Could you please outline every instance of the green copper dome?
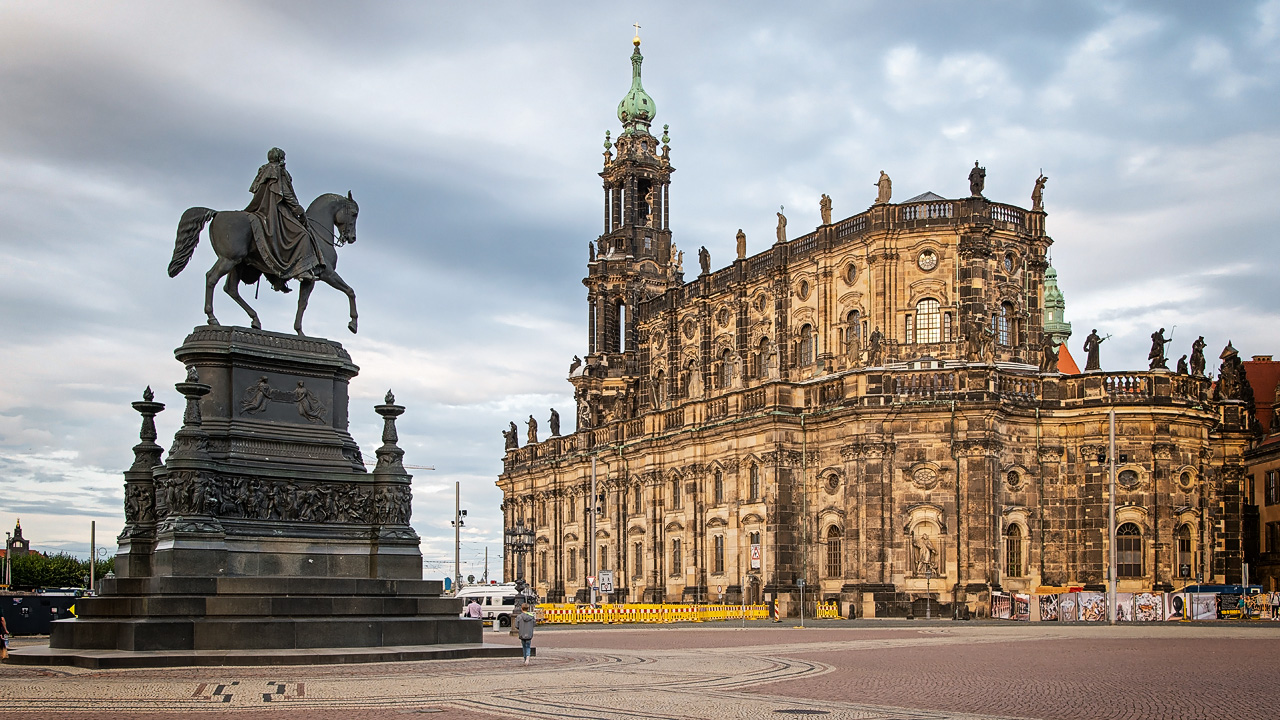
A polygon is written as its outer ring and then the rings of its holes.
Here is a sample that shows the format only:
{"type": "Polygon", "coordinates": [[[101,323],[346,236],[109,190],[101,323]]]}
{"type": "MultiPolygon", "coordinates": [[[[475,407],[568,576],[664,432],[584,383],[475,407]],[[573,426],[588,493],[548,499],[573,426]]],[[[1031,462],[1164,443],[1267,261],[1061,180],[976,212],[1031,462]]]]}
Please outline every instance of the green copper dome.
{"type": "Polygon", "coordinates": [[[631,88],[619,104],[617,114],[625,129],[624,134],[630,134],[638,128],[647,131],[649,125],[656,116],[656,103],[644,90],[641,80],[641,69],[643,58],[639,50],[639,42],[637,37],[634,41],[635,49],[631,57],[633,72],[631,88]]]}

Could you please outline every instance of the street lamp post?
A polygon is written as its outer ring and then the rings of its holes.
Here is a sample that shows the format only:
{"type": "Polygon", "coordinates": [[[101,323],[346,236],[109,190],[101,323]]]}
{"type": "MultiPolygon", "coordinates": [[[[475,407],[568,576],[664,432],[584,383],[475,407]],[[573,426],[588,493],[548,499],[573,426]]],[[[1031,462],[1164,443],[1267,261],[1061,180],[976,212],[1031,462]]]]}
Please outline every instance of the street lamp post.
{"type": "Polygon", "coordinates": [[[516,557],[516,582],[518,589],[523,589],[524,577],[524,569],[523,558],[526,553],[530,552],[534,544],[534,530],[521,519],[514,525],[505,530],[505,541],[510,553],[516,557]]]}
{"type": "Polygon", "coordinates": [[[455,591],[461,583],[462,576],[460,570],[460,532],[461,528],[464,524],[463,518],[467,516],[467,511],[460,508],[460,481],[455,481],[455,518],[451,523],[455,529],[455,552],[454,583],[455,591]]]}

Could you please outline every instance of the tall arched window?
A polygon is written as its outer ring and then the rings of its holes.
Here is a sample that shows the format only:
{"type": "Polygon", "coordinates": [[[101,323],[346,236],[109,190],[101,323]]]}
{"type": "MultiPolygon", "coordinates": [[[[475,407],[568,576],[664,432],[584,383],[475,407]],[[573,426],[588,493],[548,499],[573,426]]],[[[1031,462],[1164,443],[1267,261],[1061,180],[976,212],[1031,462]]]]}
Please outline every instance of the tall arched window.
{"type": "Polygon", "coordinates": [[[1014,310],[1012,304],[1006,302],[1001,305],[999,314],[996,317],[996,325],[995,332],[998,343],[1003,346],[1011,346],[1016,338],[1014,323],[1014,310]]]}
{"type": "Polygon", "coordinates": [[[659,370],[654,379],[654,398],[658,407],[665,407],[667,395],[667,388],[666,377],[664,371],[659,370]]]}
{"type": "Polygon", "coordinates": [[[713,573],[720,574],[724,572],[724,535],[715,535],[713,545],[714,550],[713,559],[713,573]]]}
{"type": "Polygon", "coordinates": [[[641,487],[637,486],[633,488],[633,514],[639,515],[642,511],[642,491],[641,487]]]}
{"type": "Polygon", "coordinates": [[[1142,534],[1138,526],[1133,523],[1125,523],[1116,529],[1117,573],[1118,577],[1127,578],[1139,578],[1143,576],[1142,534]]]}
{"type": "Polygon", "coordinates": [[[760,490],[759,467],[754,463],[750,466],[749,473],[749,486],[748,499],[751,501],[756,501],[760,499],[760,490]]]}
{"type": "Polygon", "coordinates": [[[732,358],[730,350],[726,348],[721,352],[718,384],[721,389],[729,388],[732,382],[733,367],[732,358]]]}
{"type": "Polygon", "coordinates": [[[1021,577],[1023,573],[1023,535],[1021,527],[1016,524],[1010,524],[1007,528],[1005,534],[1005,577],[1021,577]]]}
{"type": "Polygon", "coordinates": [[[722,471],[716,470],[713,481],[713,503],[717,505],[724,503],[724,487],[722,471]]]}
{"type": "Polygon", "coordinates": [[[627,308],[624,302],[618,301],[618,321],[619,343],[619,352],[625,352],[630,349],[627,339],[628,317],[627,308]]]}
{"type": "Polygon", "coordinates": [[[643,544],[640,542],[636,542],[633,547],[634,549],[634,564],[632,570],[632,576],[635,578],[642,578],[644,565],[643,544]]]}
{"type": "Polygon", "coordinates": [[[767,337],[762,337],[758,344],[756,360],[755,378],[764,379],[768,373],[767,367],[769,362],[770,342],[767,337]]]}
{"type": "Polygon", "coordinates": [[[919,301],[916,305],[915,330],[915,341],[919,343],[937,343],[942,341],[941,333],[942,323],[939,301],[931,298],[926,298],[919,301]]]}
{"type": "Polygon", "coordinates": [[[840,530],[834,526],[830,526],[826,535],[826,577],[833,578],[837,578],[842,577],[841,534],[840,530]]]}
{"type": "Polygon", "coordinates": [[[568,551],[568,557],[566,566],[567,574],[567,580],[572,581],[576,581],[577,575],[577,548],[570,548],[568,551]]]}
{"type": "Polygon", "coordinates": [[[861,328],[861,318],[858,310],[852,310],[846,316],[846,323],[844,340],[847,346],[853,347],[860,338],[861,328]]]}
{"type": "Polygon", "coordinates": [[[1189,525],[1183,524],[1176,529],[1175,533],[1177,572],[1177,577],[1184,578],[1189,578],[1193,576],[1195,567],[1191,529],[1189,525]]]}
{"type": "Polygon", "coordinates": [[[670,480],[671,507],[674,509],[678,509],[681,507],[682,497],[679,478],[670,480]]]}
{"type": "Polygon", "coordinates": [[[800,366],[805,367],[813,365],[815,361],[815,345],[816,339],[812,325],[806,324],[800,328],[800,340],[798,348],[798,362],[800,366]]]}
{"type": "Polygon", "coordinates": [[[671,557],[671,566],[670,575],[680,575],[682,568],[682,552],[681,541],[678,537],[671,541],[672,546],[671,557]]]}

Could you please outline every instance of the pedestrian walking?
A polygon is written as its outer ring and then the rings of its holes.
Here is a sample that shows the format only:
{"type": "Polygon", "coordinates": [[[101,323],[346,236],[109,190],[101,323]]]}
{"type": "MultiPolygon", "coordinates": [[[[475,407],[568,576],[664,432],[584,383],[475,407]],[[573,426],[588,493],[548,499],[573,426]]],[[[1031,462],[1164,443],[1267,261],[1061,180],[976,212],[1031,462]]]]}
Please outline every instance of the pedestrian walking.
{"type": "Polygon", "coordinates": [[[1271,619],[1274,620],[1280,619],[1280,591],[1273,590],[1270,594],[1269,600],[1271,609],[1271,619]]]}
{"type": "Polygon", "coordinates": [[[521,642],[523,651],[523,664],[528,665],[531,649],[531,643],[533,636],[536,623],[536,618],[534,614],[530,612],[530,607],[528,603],[523,603],[521,607],[521,612],[515,619],[513,623],[513,627],[516,631],[521,642]]]}
{"type": "Polygon", "coordinates": [[[3,605],[0,605],[0,660],[8,658],[8,649],[9,631],[7,627],[7,622],[4,617],[3,612],[3,605]]]}

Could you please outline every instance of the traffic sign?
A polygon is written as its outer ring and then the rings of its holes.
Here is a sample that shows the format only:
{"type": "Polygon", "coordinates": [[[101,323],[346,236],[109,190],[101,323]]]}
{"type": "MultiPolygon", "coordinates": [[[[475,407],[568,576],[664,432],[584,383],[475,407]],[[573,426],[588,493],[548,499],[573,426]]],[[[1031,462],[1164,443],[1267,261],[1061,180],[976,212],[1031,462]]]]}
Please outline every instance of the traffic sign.
{"type": "Polygon", "coordinates": [[[596,580],[595,576],[587,576],[586,579],[588,586],[594,586],[596,580]]]}
{"type": "Polygon", "coordinates": [[[613,571],[601,570],[599,573],[599,588],[602,593],[610,593],[614,592],[613,585],[613,571]]]}
{"type": "Polygon", "coordinates": [[[761,565],[761,547],[759,543],[750,545],[750,565],[751,569],[760,569],[761,565]]]}

